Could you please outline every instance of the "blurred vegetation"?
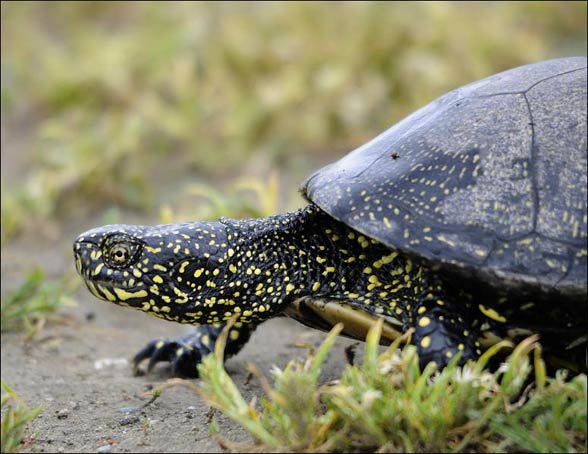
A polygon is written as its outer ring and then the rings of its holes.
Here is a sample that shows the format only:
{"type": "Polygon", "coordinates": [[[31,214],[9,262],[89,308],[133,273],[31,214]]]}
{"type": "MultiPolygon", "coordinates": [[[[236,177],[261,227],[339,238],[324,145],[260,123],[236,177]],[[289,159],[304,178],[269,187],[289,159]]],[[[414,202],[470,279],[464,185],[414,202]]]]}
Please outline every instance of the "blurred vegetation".
{"type": "Polygon", "coordinates": [[[10,386],[3,382],[1,384],[1,405],[2,417],[0,426],[1,430],[1,453],[8,453],[16,452],[24,448],[26,426],[42,412],[42,406],[39,406],[32,410],[29,410],[26,404],[10,386]]]}
{"type": "MultiPolygon", "coordinates": [[[[1,102],[3,130],[2,243],[28,227],[35,231],[67,214],[100,212],[113,206],[142,210],[155,216],[158,199],[177,200],[183,188],[173,187],[163,195],[160,188],[181,180],[193,180],[224,194],[229,178],[236,175],[258,178],[274,168],[291,195],[298,181],[318,162],[325,163],[366,141],[418,107],[450,89],[507,68],[547,58],[586,53],[586,2],[343,2],[277,2],[273,3],[215,2],[2,2],[1,102]]],[[[217,215],[208,205],[203,214],[191,198],[176,204],[188,209],[190,218],[217,215]]],[[[239,214],[238,203],[227,202],[239,214]]]]}
{"type": "Polygon", "coordinates": [[[70,295],[80,282],[75,275],[67,274],[59,281],[51,281],[46,279],[43,269],[38,267],[29,272],[21,286],[16,290],[2,297],[0,301],[1,317],[1,331],[16,330],[24,328],[27,332],[29,337],[35,334],[37,330],[45,324],[46,319],[52,315],[58,307],[70,302],[70,295]],[[77,278],[72,281],[72,277],[77,278]]]}
{"type": "Polygon", "coordinates": [[[501,346],[494,346],[477,361],[458,368],[455,360],[438,374],[433,363],[420,372],[415,346],[409,345],[398,351],[400,339],[378,356],[378,347],[382,324],[381,320],[368,333],[362,365],[346,365],[340,379],[323,385],[319,383],[320,369],[342,326],[336,326],[316,352],[310,352],[307,360],[291,360],[283,370],[273,369],[273,384],[252,366],[252,371],[261,380],[265,393],[258,403],[256,397],[248,404],[225,370],[222,355],[226,333],[216,345],[215,354],[205,357],[199,369],[202,380],[199,385],[187,383],[211,405],[221,411],[250,432],[256,442],[255,446],[238,445],[222,438],[213,424],[212,430],[221,446],[240,452],[268,451],[293,452],[587,452],[587,378],[583,373],[567,381],[565,371],[559,371],[553,378],[546,378],[540,347],[535,338],[528,338],[517,346],[502,367],[492,374],[483,368],[489,359],[501,346]]]}
{"type": "MultiPolygon", "coordinates": [[[[186,195],[198,202],[198,213],[202,219],[217,219],[221,217],[248,218],[265,217],[277,213],[280,209],[279,195],[280,191],[278,176],[278,172],[271,172],[267,177],[240,177],[230,182],[221,189],[216,189],[210,185],[204,184],[187,184],[186,189],[186,195]]],[[[180,209],[175,212],[167,206],[163,206],[160,218],[162,223],[172,222],[177,215],[188,217],[190,209],[180,209]]]]}

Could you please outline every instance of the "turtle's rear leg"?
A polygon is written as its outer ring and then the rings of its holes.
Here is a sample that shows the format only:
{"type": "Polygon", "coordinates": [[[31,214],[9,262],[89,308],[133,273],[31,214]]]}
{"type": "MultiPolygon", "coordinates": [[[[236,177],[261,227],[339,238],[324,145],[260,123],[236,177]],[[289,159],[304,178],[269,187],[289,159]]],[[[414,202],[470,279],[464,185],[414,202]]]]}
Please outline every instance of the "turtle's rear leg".
{"type": "MultiPolygon", "coordinates": [[[[133,357],[133,365],[135,372],[139,372],[139,364],[149,358],[147,373],[149,373],[158,362],[167,361],[171,363],[171,374],[188,377],[198,377],[197,365],[201,362],[203,357],[213,352],[219,336],[225,325],[199,325],[193,333],[172,339],[156,339],[150,342],[133,357]]],[[[237,353],[249,339],[256,326],[252,324],[245,324],[237,322],[229,331],[225,348],[225,359],[237,353]]]]}
{"type": "Polygon", "coordinates": [[[462,354],[458,364],[464,364],[468,359],[477,359],[481,352],[476,329],[472,325],[467,308],[458,306],[445,299],[440,298],[430,293],[420,300],[418,305],[412,309],[408,322],[414,329],[413,343],[417,346],[421,370],[430,362],[435,362],[439,370],[443,368],[458,354],[462,354]]]}

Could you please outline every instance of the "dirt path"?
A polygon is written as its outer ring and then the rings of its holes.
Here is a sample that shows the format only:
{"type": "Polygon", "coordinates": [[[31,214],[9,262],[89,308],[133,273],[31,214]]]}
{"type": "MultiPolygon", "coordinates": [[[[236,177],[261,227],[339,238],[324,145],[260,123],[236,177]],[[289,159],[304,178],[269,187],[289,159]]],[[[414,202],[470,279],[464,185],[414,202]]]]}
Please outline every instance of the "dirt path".
{"type": "MultiPolygon", "coordinates": [[[[23,334],[8,333],[2,335],[2,378],[20,394],[31,407],[42,404],[45,409],[32,425],[37,440],[28,448],[35,452],[216,452],[223,451],[208,435],[209,407],[195,394],[180,387],[168,390],[152,404],[134,413],[128,413],[128,407],[139,407],[147,402],[144,391],[163,382],[170,377],[168,367],[161,365],[149,376],[133,377],[126,360],[152,338],[180,335],[188,328],[153,318],[139,312],[121,308],[95,299],[81,286],[75,296],[79,306],[64,311],[74,316],[71,324],[47,326],[33,342],[25,343],[23,334]],[[106,361],[115,362],[99,369],[98,364],[106,361]]],[[[268,321],[259,328],[241,353],[227,362],[227,369],[247,399],[263,394],[256,379],[246,384],[248,362],[254,363],[268,375],[273,363],[281,367],[292,357],[305,355],[304,351],[294,346],[296,342],[303,341],[318,345],[325,335],[304,327],[288,319],[281,318],[268,321]]],[[[332,379],[344,364],[343,348],[349,341],[341,339],[330,357],[323,376],[324,380],[332,379]]],[[[214,416],[226,437],[234,441],[249,441],[248,434],[217,411],[214,416]]],[[[3,288],[7,274],[3,273],[3,288]]]]}

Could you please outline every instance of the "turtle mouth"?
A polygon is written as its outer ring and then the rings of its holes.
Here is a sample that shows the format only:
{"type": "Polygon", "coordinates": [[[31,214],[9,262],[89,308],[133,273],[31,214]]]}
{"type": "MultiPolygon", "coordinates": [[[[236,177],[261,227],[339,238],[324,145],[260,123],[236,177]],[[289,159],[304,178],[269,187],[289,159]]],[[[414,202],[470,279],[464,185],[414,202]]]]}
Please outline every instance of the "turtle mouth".
{"type": "Polygon", "coordinates": [[[87,276],[82,276],[85,284],[89,291],[96,297],[102,300],[118,304],[124,303],[122,304],[132,305],[133,302],[143,302],[148,293],[143,286],[133,285],[128,285],[128,283],[124,282],[113,285],[113,281],[107,281],[87,278],[87,276]]]}

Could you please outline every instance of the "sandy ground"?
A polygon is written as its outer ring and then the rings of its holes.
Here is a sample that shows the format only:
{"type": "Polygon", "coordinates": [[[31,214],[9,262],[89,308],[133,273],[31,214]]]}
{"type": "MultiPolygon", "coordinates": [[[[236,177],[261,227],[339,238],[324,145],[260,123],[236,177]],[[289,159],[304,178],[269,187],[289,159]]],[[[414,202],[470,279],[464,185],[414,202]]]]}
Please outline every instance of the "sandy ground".
{"type": "MultiPolygon", "coordinates": [[[[181,386],[168,390],[152,404],[133,412],[129,411],[145,404],[149,399],[143,392],[170,379],[169,367],[162,363],[148,376],[134,377],[127,360],[147,342],[156,337],[172,337],[185,333],[189,328],[150,317],[140,312],[122,308],[97,300],[81,286],[73,296],[78,306],[63,309],[69,320],[67,324],[48,324],[34,340],[27,342],[22,333],[2,333],[1,376],[31,406],[43,405],[44,411],[31,425],[34,442],[26,449],[35,452],[222,452],[221,447],[208,435],[209,407],[194,393],[181,386]]],[[[305,351],[295,346],[296,342],[308,342],[317,346],[324,338],[324,334],[307,328],[287,318],[277,318],[263,324],[240,353],[227,361],[226,368],[247,399],[263,394],[256,378],[247,383],[247,362],[254,363],[268,375],[272,365],[284,366],[290,358],[305,355],[305,351]]],[[[13,287],[18,280],[10,271],[16,260],[25,269],[33,262],[51,258],[55,266],[49,273],[58,277],[61,270],[73,268],[73,260],[69,255],[68,235],[61,235],[52,247],[40,248],[32,244],[18,243],[4,248],[2,259],[2,281],[3,293],[13,287]]],[[[345,364],[343,348],[351,342],[341,338],[329,358],[322,377],[326,381],[335,377],[345,364]]],[[[248,434],[219,412],[213,414],[224,436],[232,441],[250,441],[248,434]]]]}

